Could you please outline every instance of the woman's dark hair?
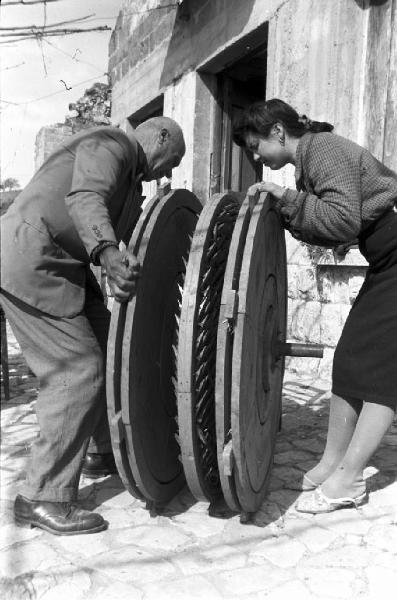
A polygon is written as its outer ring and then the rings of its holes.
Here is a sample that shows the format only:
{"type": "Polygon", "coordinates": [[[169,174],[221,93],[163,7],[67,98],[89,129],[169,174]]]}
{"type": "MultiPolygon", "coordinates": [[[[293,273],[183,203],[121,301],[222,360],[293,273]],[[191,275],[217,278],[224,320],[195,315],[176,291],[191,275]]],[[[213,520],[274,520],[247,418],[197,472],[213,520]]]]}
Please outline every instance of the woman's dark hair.
{"type": "Polygon", "coordinates": [[[245,146],[245,136],[250,133],[266,137],[269,135],[272,128],[275,123],[279,123],[283,124],[288,134],[294,137],[302,137],[305,133],[310,132],[316,133],[323,132],[332,132],[333,126],[326,122],[311,121],[304,115],[299,115],[290,105],[283,101],[275,98],[270,100],[257,102],[249,106],[243,113],[233,127],[233,140],[240,146],[245,146]]]}

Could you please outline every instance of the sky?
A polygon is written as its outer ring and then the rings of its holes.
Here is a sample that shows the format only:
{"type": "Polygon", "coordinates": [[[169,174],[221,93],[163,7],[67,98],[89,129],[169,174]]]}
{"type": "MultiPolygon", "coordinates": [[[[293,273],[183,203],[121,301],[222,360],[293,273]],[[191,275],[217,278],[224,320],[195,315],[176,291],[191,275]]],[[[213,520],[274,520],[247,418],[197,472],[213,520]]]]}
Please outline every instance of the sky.
{"type": "MultiPolygon", "coordinates": [[[[108,48],[111,31],[105,31],[44,38],[41,44],[35,39],[9,43],[8,37],[0,36],[0,95],[1,103],[0,128],[1,140],[0,151],[2,180],[11,177],[16,178],[22,187],[27,184],[34,172],[34,148],[36,135],[42,126],[63,122],[66,115],[70,115],[68,105],[82,96],[85,90],[96,82],[107,82],[108,48]]],[[[121,0],[61,0],[44,4],[27,5],[15,0],[3,0],[16,3],[0,7],[0,34],[6,34],[1,28],[58,23],[91,15],[85,22],[68,25],[70,27],[88,28],[107,25],[113,29],[121,6],[121,0]]]]}

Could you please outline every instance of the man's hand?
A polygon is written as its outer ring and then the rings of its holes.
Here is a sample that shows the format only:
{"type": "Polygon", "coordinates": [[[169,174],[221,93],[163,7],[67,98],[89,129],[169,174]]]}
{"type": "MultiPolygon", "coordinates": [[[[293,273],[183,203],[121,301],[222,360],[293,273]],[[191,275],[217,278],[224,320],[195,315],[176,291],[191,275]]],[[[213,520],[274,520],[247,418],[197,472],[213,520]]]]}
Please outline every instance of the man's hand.
{"type": "Polygon", "coordinates": [[[114,245],[106,248],[100,253],[99,258],[101,265],[105,268],[109,285],[116,301],[121,302],[127,302],[136,292],[137,281],[140,276],[140,264],[134,255],[127,250],[120,252],[114,245]]]}
{"type": "Polygon", "coordinates": [[[257,192],[267,192],[273,195],[276,199],[281,199],[285,192],[285,188],[278,185],[272,182],[267,182],[263,182],[257,183],[249,187],[248,191],[248,195],[253,195],[257,192]]]}

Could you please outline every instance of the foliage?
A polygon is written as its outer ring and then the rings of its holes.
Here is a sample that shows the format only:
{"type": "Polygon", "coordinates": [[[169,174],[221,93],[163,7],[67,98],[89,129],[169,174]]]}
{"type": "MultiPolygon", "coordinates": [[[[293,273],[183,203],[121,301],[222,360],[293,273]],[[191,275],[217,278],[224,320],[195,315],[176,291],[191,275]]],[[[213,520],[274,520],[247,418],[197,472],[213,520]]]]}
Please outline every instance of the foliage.
{"type": "Polygon", "coordinates": [[[9,191],[17,189],[20,189],[20,185],[17,179],[10,177],[9,177],[5,179],[0,183],[0,190],[5,191],[9,191]]]}
{"type": "Polygon", "coordinates": [[[67,123],[80,125],[87,127],[98,125],[110,125],[111,103],[111,89],[109,84],[97,82],[90,88],[85,91],[84,95],[74,103],[69,104],[69,110],[75,112],[75,115],[66,119],[67,123]]]}

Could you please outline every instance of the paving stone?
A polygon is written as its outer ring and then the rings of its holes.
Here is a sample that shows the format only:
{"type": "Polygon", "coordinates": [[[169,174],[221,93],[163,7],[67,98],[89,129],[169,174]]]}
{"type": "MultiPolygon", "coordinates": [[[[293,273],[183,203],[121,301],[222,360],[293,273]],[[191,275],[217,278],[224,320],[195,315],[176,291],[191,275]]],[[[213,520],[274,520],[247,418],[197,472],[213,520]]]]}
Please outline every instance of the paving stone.
{"type": "Polygon", "coordinates": [[[278,584],[291,578],[288,571],[279,568],[270,563],[264,563],[259,566],[251,566],[239,569],[235,569],[231,571],[221,572],[211,576],[219,589],[221,589],[225,598],[231,598],[235,597],[239,598],[243,595],[258,592],[268,594],[274,590],[278,584]]]}
{"type": "Polygon", "coordinates": [[[61,560],[61,556],[45,541],[43,535],[43,541],[39,541],[35,539],[28,542],[23,542],[17,543],[10,547],[0,553],[0,575],[8,577],[14,577],[30,571],[45,571],[60,564],[61,560]]]}
{"type": "Polygon", "coordinates": [[[293,445],[291,441],[282,440],[280,437],[276,440],[275,450],[275,454],[291,450],[293,449],[293,445]]]}
{"type": "Polygon", "coordinates": [[[177,568],[181,570],[184,575],[190,575],[215,570],[219,571],[224,570],[229,570],[244,567],[247,561],[247,556],[243,553],[227,545],[217,545],[212,548],[206,549],[196,549],[193,551],[180,553],[170,558],[177,568]]]}
{"type": "Polygon", "coordinates": [[[89,535],[61,536],[54,538],[53,544],[59,552],[62,552],[72,560],[78,557],[91,557],[104,552],[108,551],[110,547],[108,531],[97,533],[94,539],[89,535]]]}
{"type": "Polygon", "coordinates": [[[275,455],[274,460],[275,464],[280,465],[285,465],[298,464],[302,461],[313,460],[313,456],[308,452],[301,450],[292,449],[287,451],[278,453],[275,455]]]}
{"type": "Polygon", "coordinates": [[[316,523],[341,535],[345,535],[349,533],[359,535],[364,535],[371,528],[371,522],[365,518],[365,515],[361,513],[361,509],[348,508],[314,516],[312,520],[316,523]]]}
{"type": "Polygon", "coordinates": [[[222,600],[224,597],[216,588],[213,584],[204,577],[200,575],[196,575],[188,578],[180,579],[173,581],[147,585],[143,586],[144,600],[222,600]]]}
{"type": "Polygon", "coordinates": [[[152,525],[156,525],[159,521],[161,517],[152,517],[149,511],[142,508],[129,508],[121,510],[116,508],[110,508],[99,506],[95,510],[103,516],[109,523],[109,531],[113,532],[114,530],[149,524],[152,525]]]}
{"type": "Polygon", "coordinates": [[[82,560],[81,562],[85,568],[92,569],[99,572],[103,576],[123,582],[129,581],[139,587],[145,583],[164,579],[165,577],[175,576],[175,567],[168,561],[157,555],[131,545],[122,547],[96,556],[89,560],[82,560]]]}
{"type": "Polygon", "coordinates": [[[397,589],[397,572],[378,566],[370,566],[365,573],[368,580],[368,599],[371,600],[390,600],[395,597],[397,589]]]}
{"type": "Polygon", "coordinates": [[[298,541],[292,539],[287,536],[279,536],[279,537],[263,541],[252,550],[249,555],[250,560],[257,563],[262,563],[264,559],[279,567],[286,568],[294,567],[307,551],[306,547],[298,541]]]}
{"type": "Polygon", "coordinates": [[[284,522],[284,529],[285,533],[302,543],[309,551],[315,553],[320,552],[326,549],[338,538],[339,534],[331,530],[319,526],[312,522],[301,520],[294,518],[286,518],[284,522]]]}
{"type": "Polygon", "coordinates": [[[275,475],[272,474],[270,478],[270,480],[268,490],[271,491],[276,491],[280,489],[284,486],[284,482],[275,475]]]}
{"type": "Polygon", "coordinates": [[[320,568],[325,565],[329,567],[343,567],[353,569],[351,570],[364,568],[370,563],[374,552],[369,551],[364,547],[351,546],[345,545],[343,541],[340,546],[314,554],[306,558],[303,558],[300,564],[304,567],[316,567],[320,568]]]}
{"type": "Polygon", "coordinates": [[[287,482],[298,481],[303,475],[303,471],[297,468],[289,466],[283,466],[275,465],[272,471],[274,475],[285,483],[287,482]]]}
{"type": "MultiPolygon", "coordinates": [[[[97,586],[92,586],[88,593],[84,595],[85,600],[142,600],[143,596],[143,592],[139,589],[135,588],[129,583],[124,583],[115,581],[111,582],[108,578],[105,584],[97,586]]],[[[69,600],[73,600],[73,598],[69,598],[69,600]]]]}
{"type": "MultiPolygon", "coordinates": [[[[37,528],[28,528],[18,527],[11,522],[8,523],[0,527],[0,550],[2,550],[13,545],[20,542],[29,541],[35,538],[42,536],[43,531],[37,528]]],[[[13,515],[10,515],[10,520],[13,519],[13,515]]],[[[2,515],[2,523],[4,523],[2,515]]]]}
{"type": "Polygon", "coordinates": [[[373,527],[367,534],[364,538],[364,540],[367,544],[389,552],[395,554],[397,564],[397,525],[380,525],[382,526],[373,527]]]}
{"type": "Polygon", "coordinates": [[[33,585],[37,595],[42,600],[79,600],[85,597],[86,592],[90,589],[91,583],[89,574],[81,571],[75,567],[75,571],[71,570],[51,571],[45,574],[45,578],[41,575],[34,577],[33,581],[33,585]],[[41,591],[44,586],[50,584],[50,588],[43,592],[41,591]],[[50,580],[52,575],[53,581],[50,580]]]}
{"type": "Polygon", "coordinates": [[[253,543],[262,541],[268,537],[272,537],[274,534],[266,529],[262,529],[252,524],[246,524],[242,525],[240,522],[239,517],[234,517],[231,519],[227,520],[224,531],[221,537],[222,543],[228,543],[232,545],[241,547],[242,542],[246,542],[253,543]]]}
{"type": "Polygon", "coordinates": [[[153,549],[157,551],[171,551],[176,552],[181,549],[189,546],[193,543],[192,536],[188,536],[176,526],[171,524],[167,526],[156,525],[156,527],[148,526],[143,526],[121,530],[117,530],[113,532],[113,539],[115,543],[122,544],[131,544],[148,549],[153,549]]]}
{"type": "MultiPolygon", "coordinates": [[[[294,579],[278,586],[272,590],[269,600],[311,600],[313,597],[309,590],[302,582],[297,579],[294,579]]],[[[320,600],[319,596],[316,600],[320,600]]]]}
{"type": "Polygon", "coordinates": [[[124,491],[118,487],[112,488],[101,487],[96,494],[96,500],[98,504],[108,508],[120,508],[129,507],[133,505],[135,500],[128,491],[124,490],[124,491]]]}
{"type": "Polygon", "coordinates": [[[180,515],[172,517],[172,521],[178,525],[182,531],[188,534],[193,531],[195,536],[200,539],[212,537],[212,536],[221,534],[224,530],[226,525],[226,520],[212,518],[207,515],[200,513],[188,511],[180,515]]]}
{"type": "Polygon", "coordinates": [[[397,494],[397,481],[396,484],[391,485],[382,489],[375,490],[370,493],[370,502],[377,507],[381,507],[395,505],[397,494]]]}
{"type": "Polygon", "coordinates": [[[352,600],[353,596],[353,587],[356,576],[354,572],[343,568],[331,568],[327,566],[320,566],[317,568],[304,567],[298,566],[297,573],[300,578],[311,591],[316,599],[323,600],[325,594],[327,598],[332,598],[352,600]]]}
{"type": "Polygon", "coordinates": [[[317,439],[311,439],[305,438],[301,439],[297,438],[292,441],[293,448],[294,447],[305,450],[314,454],[322,453],[324,450],[324,442],[317,439]]]}
{"type": "Polygon", "coordinates": [[[274,502],[278,505],[282,512],[290,510],[294,510],[294,506],[299,496],[299,492],[286,489],[282,489],[277,491],[273,491],[268,494],[267,498],[270,502],[274,502]]]}
{"type": "Polygon", "coordinates": [[[392,553],[381,551],[376,553],[374,557],[373,556],[372,566],[378,566],[392,571],[397,572],[397,558],[396,553],[392,553]]]}

